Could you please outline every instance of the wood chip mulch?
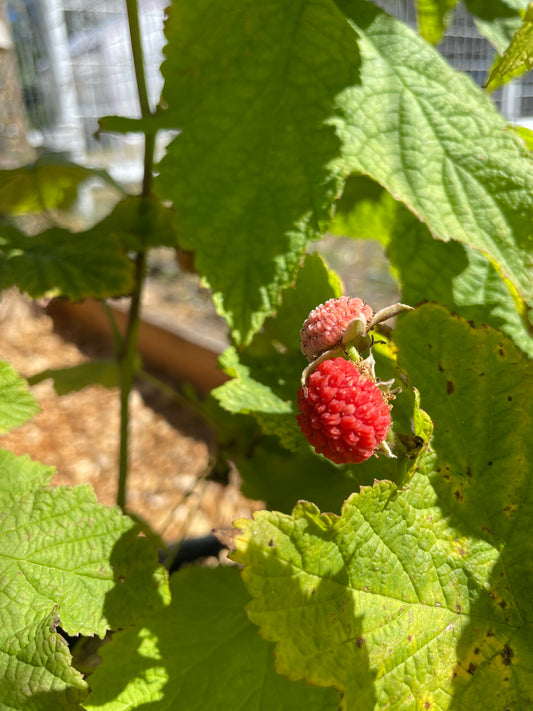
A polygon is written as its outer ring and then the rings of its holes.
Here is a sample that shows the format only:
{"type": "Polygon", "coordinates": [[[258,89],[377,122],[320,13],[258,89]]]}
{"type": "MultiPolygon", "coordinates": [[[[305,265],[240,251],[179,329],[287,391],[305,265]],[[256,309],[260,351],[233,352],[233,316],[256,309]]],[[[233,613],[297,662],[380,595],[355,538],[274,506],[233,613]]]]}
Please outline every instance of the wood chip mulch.
{"type": "MultiPolygon", "coordinates": [[[[128,509],[143,518],[169,543],[185,537],[203,536],[215,528],[230,526],[236,518],[247,517],[262,504],[245,499],[240,492],[236,472],[231,476],[229,485],[203,480],[214,445],[213,434],[199,416],[147,387],[133,390],[131,401],[131,431],[130,476],[128,482],[128,509]]],[[[119,390],[93,386],[60,397],[55,393],[51,379],[31,387],[42,411],[29,422],[0,437],[0,446],[56,467],[58,471],[51,482],[55,485],[91,484],[101,504],[112,505],[116,498],[119,418],[119,390]]],[[[0,358],[11,363],[21,375],[28,377],[46,369],[73,366],[96,356],[108,355],[108,345],[84,339],[81,333],[58,333],[44,309],[25,300],[17,292],[9,291],[0,300],[0,358]]]]}

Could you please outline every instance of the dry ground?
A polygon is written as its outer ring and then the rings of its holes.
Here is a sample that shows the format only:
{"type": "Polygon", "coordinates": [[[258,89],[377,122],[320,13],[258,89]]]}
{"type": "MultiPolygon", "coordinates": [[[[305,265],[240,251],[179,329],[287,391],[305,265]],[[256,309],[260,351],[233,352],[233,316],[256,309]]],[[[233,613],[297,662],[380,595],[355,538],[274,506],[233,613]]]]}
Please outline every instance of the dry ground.
{"type": "MultiPolygon", "coordinates": [[[[197,415],[144,386],[133,392],[131,401],[132,425],[131,467],[128,502],[130,510],[143,517],[169,542],[188,536],[206,535],[213,527],[227,527],[235,518],[250,515],[260,504],[242,498],[236,480],[226,486],[202,480],[213,445],[213,436],[207,425],[197,415]]],[[[100,502],[107,505],[113,504],[116,496],[119,412],[118,390],[94,386],[59,397],[54,390],[50,379],[31,388],[43,411],[29,422],[2,437],[0,445],[19,454],[27,453],[33,458],[58,468],[52,484],[75,485],[85,483],[92,485],[100,502]]],[[[8,361],[23,375],[28,377],[45,369],[71,366],[85,361],[90,357],[108,354],[108,345],[84,338],[84,334],[71,329],[60,333],[54,331],[54,324],[43,308],[33,305],[14,292],[7,292],[0,303],[0,358],[8,361]]]]}

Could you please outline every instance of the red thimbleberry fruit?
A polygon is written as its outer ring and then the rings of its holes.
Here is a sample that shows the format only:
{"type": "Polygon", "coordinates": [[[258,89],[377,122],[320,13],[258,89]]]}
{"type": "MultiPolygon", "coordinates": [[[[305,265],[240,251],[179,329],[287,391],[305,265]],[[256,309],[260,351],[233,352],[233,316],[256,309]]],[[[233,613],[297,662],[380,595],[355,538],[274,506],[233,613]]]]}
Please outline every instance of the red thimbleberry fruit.
{"type": "Polygon", "coordinates": [[[346,463],[358,463],[367,460],[385,439],[391,423],[391,417],[387,398],[372,380],[362,375],[354,364],[340,357],[323,361],[309,376],[306,387],[301,387],[298,392],[298,402],[300,413],[297,417],[298,423],[306,438],[316,451],[337,464],[346,463]]]}
{"type": "Polygon", "coordinates": [[[326,351],[340,345],[345,331],[353,320],[362,317],[368,327],[374,314],[372,308],[360,299],[354,297],[342,296],[338,298],[333,298],[318,306],[312,311],[304,323],[301,330],[301,351],[311,361],[326,351]]]}

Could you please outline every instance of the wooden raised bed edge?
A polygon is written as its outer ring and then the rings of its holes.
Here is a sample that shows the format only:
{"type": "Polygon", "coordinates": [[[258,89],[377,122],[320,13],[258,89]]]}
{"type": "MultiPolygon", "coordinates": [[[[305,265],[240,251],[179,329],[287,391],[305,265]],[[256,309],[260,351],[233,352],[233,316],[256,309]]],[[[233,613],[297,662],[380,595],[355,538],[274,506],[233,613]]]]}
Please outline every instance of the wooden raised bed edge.
{"type": "MultiPolygon", "coordinates": [[[[173,377],[189,382],[202,395],[230,379],[218,368],[217,360],[227,344],[222,341],[201,335],[179,328],[170,329],[157,323],[154,317],[144,317],[141,322],[139,333],[139,351],[143,361],[173,377]]],[[[53,299],[45,309],[52,319],[58,318],[81,326],[90,333],[112,338],[112,333],[108,319],[100,302],[90,299],[77,303],[62,299],[53,299]]],[[[119,305],[111,305],[111,309],[119,329],[123,332],[126,326],[127,319],[126,308],[119,305]]]]}

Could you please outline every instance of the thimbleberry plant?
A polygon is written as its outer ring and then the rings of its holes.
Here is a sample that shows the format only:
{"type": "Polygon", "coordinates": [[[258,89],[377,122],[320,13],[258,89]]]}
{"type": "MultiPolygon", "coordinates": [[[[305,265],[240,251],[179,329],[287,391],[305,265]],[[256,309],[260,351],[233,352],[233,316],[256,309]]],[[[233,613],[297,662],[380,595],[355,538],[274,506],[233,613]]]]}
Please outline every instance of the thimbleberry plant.
{"type": "MultiPolygon", "coordinates": [[[[366,0],[229,0],[223,3],[171,1],[165,25],[164,85],[158,109],[152,112],[146,94],[135,0],[127,0],[142,117],[102,117],[100,131],[143,132],[146,146],[142,195],[124,197],[109,215],[86,232],[72,233],[52,223],[42,234],[26,235],[12,219],[0,222],[0,277],[3,289],[15,283],[33,298],[56,293],[75,299],[132,295],[126,334],[116,332],[116,374],[122,409],[118,509],[97,504],[90,487],[49,487],[52,468],[0,450],[0,708],[5,709],[113,711],[120,709],[242,709],[494,711],[529,709],[533,703],[533,539],[529,532],[533,513],[531,402],[533,398],[532,279],[533,169],[530,132],[509,126],[486,93],[449,65],[428,42],[438,42],[456,3],[418,2],[419,34],[366,0]],[[148,534],[142,537],[127,513],[128,396],[139,368],[136,343],[147,250],[162,245],[193,251],[195,265],[227,325],[231,343],[219,361],[229,378],[200,406],[218,433],[213,472],[237,471],[245,494],[265,503],[253,519],[233,522],[231,566],[189,568],[168,577],[148,534]],[[373,313],[380,294],[342,295],[341,280],[310,245],[324,233],[381,242],[404,303],[373,313]],[[104,639],[95,672],[73,658],[61,632],[104,639]],[[173,136],[154,171],[156,133],[173,136]]],[[[28,168],[1,172],[0,203],[4,216],[34,210],[38,193],[44,213],[63,208],[80,183],[96,175],[86,167],[42,162],[28,168]]],[[[503,53],[529,1],[467,3],[481,32],[503,53]]],[[[5,362],[0,367],[0,430],[5,432],[30,417],[37,407],[22,378],[5,362]]],[[[531,64],[527,13],[503,63],[495,63],[490,83],[500,82],[531,64]]],[[[98,368],[86,368],[83,383],[97,376],[98,368]]]]}

